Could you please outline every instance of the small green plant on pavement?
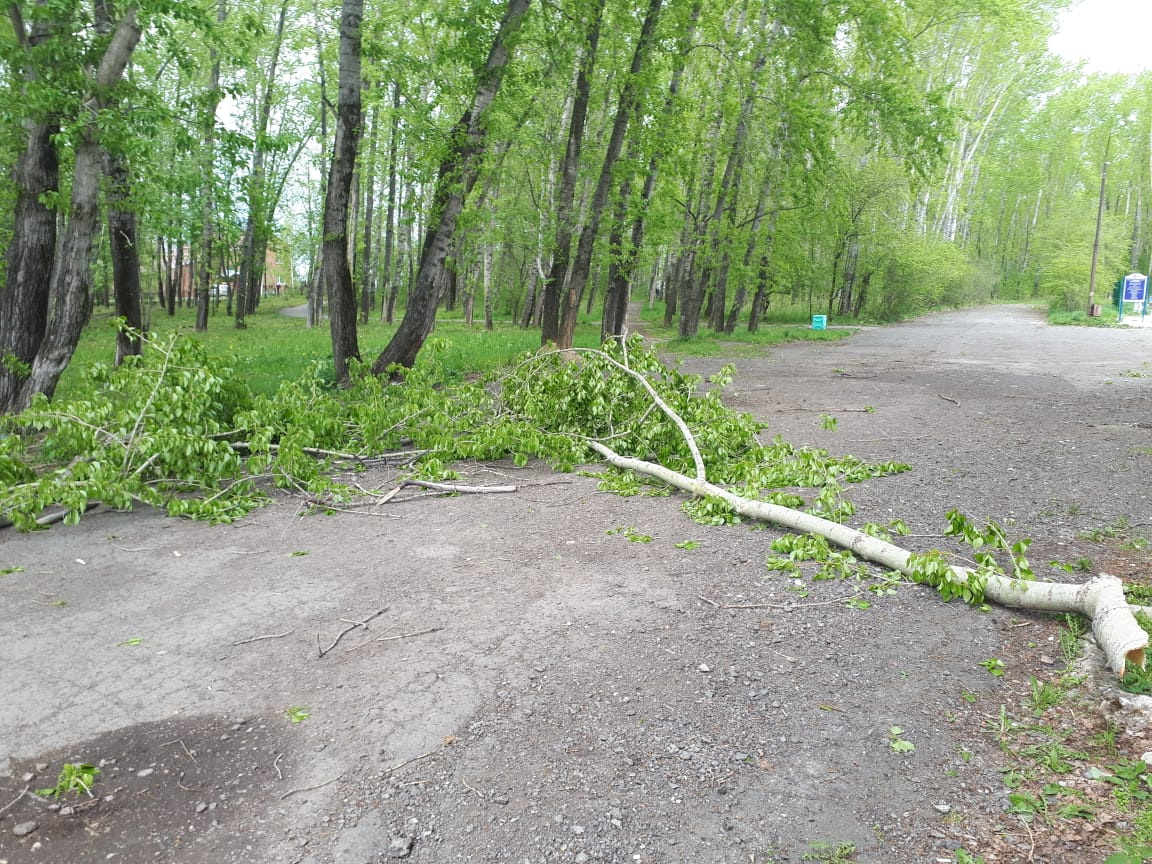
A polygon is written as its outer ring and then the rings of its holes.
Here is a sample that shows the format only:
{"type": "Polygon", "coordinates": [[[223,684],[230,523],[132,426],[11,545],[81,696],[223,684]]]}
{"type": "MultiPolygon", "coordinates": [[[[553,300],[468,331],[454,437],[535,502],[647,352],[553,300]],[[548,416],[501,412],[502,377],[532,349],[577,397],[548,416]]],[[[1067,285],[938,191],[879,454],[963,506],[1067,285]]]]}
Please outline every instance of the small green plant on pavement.
{"type": "Polygon", "coordinates": [[[986,669],[991,676],[995,677],[1002,677],[1005,673],[1005,665],[1001,659],[993,657],[980,662],[979,665],[986,669]]]}
{"type": "Polygon", "coordinates": [[[93,798],[91,790],[100,771],[98,767],[88,763],[65,763],[57,779],[55,786],[37,790],[37,794],[58,799],[69,793],[85,794],[93,798]]]}
{"type": "Polygon", "coordinates": [[[915,751],[915,745],[911,742],[903,738],[904,730],[898,726],[894,726],[889,729],[888,736],[888,746],[894,753],[901,754],[911,753],[915,751]]]}
{"type": "Polygon", "coordinates": [[[833,844],[820,841],[816,841],[809,844],[811,850],[800,857],[802,861],[822,862],[822,864],[851,864],[856,853],[856,845],[848,841],[833,844]]]}

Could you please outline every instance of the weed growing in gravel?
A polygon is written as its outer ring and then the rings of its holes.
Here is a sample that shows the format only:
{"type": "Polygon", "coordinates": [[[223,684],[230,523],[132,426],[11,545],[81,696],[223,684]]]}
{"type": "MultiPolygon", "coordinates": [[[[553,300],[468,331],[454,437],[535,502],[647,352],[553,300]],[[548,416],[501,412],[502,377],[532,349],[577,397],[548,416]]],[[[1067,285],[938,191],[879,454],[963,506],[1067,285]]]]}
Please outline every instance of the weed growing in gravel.
{"type": "Polygon", "coordinates": [[[1034,676],[1030,678],[1031,700],[1035,717],[1039,718],[1048,709],[1058,704],[1062,699],[1064,695],[1062,688],[1050,682],[1041,682],[1034,676]]]}
{"type": "Polygon", "coordinates": [[[971,854],[962,848],[957,848],[954,854],[954,864],[985,864],[985,860],[983,857],[971,854]]]}
{"type": "Polygon", "coordinates": [[[856,853],[856,845],[848,841],[834,844],[818,841],[809,843],[810,851],[801,856],[802,861],[824,862],[822,864],[851,864],[856,853]]]}
{"type": "Polygon", "coordinates": [[[611,529],[605,533],[610,536],[615,535],[622,535],[631,542],[649,543],[653,541],[653,536],[639,532],[631,526],[623,526],[611,529]]]}
{"type": "Polygon", "coordinates": [[[1082,651],[1081,640],[1087,631],[1086,619],[1081,615],[1070,613],[1063,615],[1063,625],[1059,634],[1059,641],[1063,658],[1067,667],[1073,664],[1080,656],[1082,651]]]}
{"type": "Polygon", "coordinates": [[[991,676],[995,677],[1002,677],[1005,673],[1005,666],[1003,662],[1000,658],[993,657],[980,662],[979,665],[986,669],[991,676]]]}
{"type": "Polygon", "coordinates": [[[1055,569],[1070,573],[1077,572],[1090,572],[1093,568],[1093,563],[1091,559],[1086,557],[1081,557],[1072,563],[1067,563],[1056,561],[1050,561],[1049,566],[1055,569]]]}
{"type": "Polygon", "coordinates": [[[898,754],[905,754],[915,752],[915,745],[911,742],[903,738],[904,730],[898,726],[894,726],[889,729],[888,736],[888,745],[891,751],[898,754]]]}
{"type": "Polygon", "coordinates": [[[69,793],[85,794],[93,798],[91,790],[100,771],[98,767],[88,763],[65,763],[57,779],[55,786],[37,790],[37,794],[44,796],[50,796],[58,799],[69,793]]]}

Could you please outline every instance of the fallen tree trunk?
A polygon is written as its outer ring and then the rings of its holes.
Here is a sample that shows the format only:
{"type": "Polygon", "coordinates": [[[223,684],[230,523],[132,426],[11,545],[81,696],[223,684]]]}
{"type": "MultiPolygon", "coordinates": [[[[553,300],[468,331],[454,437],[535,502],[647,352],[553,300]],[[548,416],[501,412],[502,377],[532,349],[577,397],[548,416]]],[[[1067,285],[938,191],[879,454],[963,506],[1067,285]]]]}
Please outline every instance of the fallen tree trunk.
{"type": "MultiPolygon", "coordinates": [[[[1004,606],[1059,613],[1080,613],[1091,619],[1093,632],[1113,672],[1119,676],[1124,674],[1127,660],[1144,667],[1148,636],[1138,622],[1124,596],[1122,581],[1103,572],[1087,583],[1078,585],[1022,580],[996,574],[987,575],[982,591],[986,599],[1004,606]]],[[[860,557],[900,572],[918,581],[923,581],[922,575],[913,564],[913,554],[893,544],[823,518],[786,507],[736,495],[699,477],[694,479],[655,463],[620,455],[599,441],[589,440],[587,444],[613,466],[652,476],[688,493],[722,500],[742,516],[771,523],[797,531],[818,535],[860,557]]],[[[951,566],[945,577],[961,583],[978,575],[968,568],[951,566]]],[[[625,367],[626,372],[636,378],[643,377],[625,367]]],[[[683,428],[683,421],[672,417],[683,428]]]]}

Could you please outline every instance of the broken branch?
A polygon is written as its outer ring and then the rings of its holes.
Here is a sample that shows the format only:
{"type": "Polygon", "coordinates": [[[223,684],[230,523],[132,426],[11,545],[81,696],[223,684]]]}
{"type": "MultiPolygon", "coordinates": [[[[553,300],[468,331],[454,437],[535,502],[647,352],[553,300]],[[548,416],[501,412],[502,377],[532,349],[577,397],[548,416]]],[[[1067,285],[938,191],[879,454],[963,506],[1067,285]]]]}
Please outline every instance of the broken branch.
{"type": "MultiPolygon", "coordinates": [[[[988,575],[983,587],[985,599],[1006,606],[1054,612],[1079,612],[1092,620],[1093,631],[1115,675],[1123,675],[1127,660],[1143,667],[1149,638],[1136,620],[1124,596],[1122,582],[1116,577],[1102,573],[1083,585],[1024,581],[997,574],[988,575]]],[[[819,535],[863,558],[916,579],[918,575],[909,551],[827,519],[771,503],[744,498],[702,479],[693,479],[658,464],[620,455],[602,443],[589,440],[587,444],[614,466],[655,477],[677,488],[695,495],[720,499],[742,516],[779,525],[799,532],[819,535]]],[[[968,568],[950,567],[951,577],[963,581],[974,575],[968,568]]]]}
{"type": "Polygon", "coordinates": [[[341,631],[327,648],[319,650],[318,658],[322,658],[334,648],[345,635],[360,627],[367,629],[367,624],[387,612],[390,607],[384,607],[361,621],[355,622],[341,631]]]}

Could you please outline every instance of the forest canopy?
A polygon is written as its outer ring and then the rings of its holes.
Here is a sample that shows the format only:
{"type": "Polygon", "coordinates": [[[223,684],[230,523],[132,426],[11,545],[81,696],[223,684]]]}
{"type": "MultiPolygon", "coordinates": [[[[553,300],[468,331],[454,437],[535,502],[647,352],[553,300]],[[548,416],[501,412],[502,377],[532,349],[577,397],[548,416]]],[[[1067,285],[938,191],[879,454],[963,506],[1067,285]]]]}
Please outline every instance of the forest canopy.
{"type": "Polygon", "coordinates": [[[1005,299],[1042,299],[1068,311],[1085,308],[1095,265],[1098,302],[1106,302],[1117,277],[1141,268],[1150,253],[1148,203],[1152,78],[1086,74],[1049,53],[1048,40],[1066,0],[743,0],[650,0],[642,5],[605,0],[392,3],[374,0],[21,0],[10,3],[0,40],[3,275],[0,296],[0,412],[22,411],[38,392],[51,396],[94,309],[108,309],[132,326],[117,335],[117,361],[142,349],[136,337],[152,317],[194,305],[197,328],[244,325],[267,292],[298,292],[313,325],[329,317],[337,381],[359,360],[378,374],[413,362],[441,309],[540,330],[541,341],[570,347],[579,315],[597,315],[604,338],[622,332],[628,299],[648,299],[681,336],[757,328],[769,310],[783,305],[846,318],[892,320],[932,308],[1005,299]],[[378,319],[399,322],[387,345],[361,351],[358,328],[378,319]]]}

